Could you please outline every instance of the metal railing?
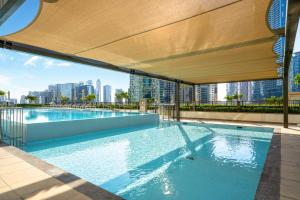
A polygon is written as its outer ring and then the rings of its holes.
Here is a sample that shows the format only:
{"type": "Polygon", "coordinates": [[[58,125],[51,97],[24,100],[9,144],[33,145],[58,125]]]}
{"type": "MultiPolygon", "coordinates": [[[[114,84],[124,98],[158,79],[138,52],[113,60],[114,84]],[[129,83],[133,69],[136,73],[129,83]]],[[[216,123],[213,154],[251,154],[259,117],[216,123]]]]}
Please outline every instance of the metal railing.
{"type": "Polygon", "coordinates": [[[2,142],[18,147],[22,148],[25,143],[26,139],[26,127],[24,126],[23,119],[23,108],[19,107],[0,107],[0,142],[2,142]]]}

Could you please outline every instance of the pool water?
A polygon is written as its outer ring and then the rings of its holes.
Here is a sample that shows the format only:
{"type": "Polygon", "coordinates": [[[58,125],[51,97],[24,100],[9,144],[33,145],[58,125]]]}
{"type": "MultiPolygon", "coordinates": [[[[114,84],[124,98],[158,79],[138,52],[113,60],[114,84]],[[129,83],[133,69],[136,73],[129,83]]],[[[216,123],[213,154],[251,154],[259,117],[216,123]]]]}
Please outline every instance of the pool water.
{"type": "Polygon", "coordinates": [[[243,200],[254,199],[255,194],[272,136],[272,129],[266,128],[243,127],[239,129],[235,126],[223,125],[164,122],[157,126],[144,126],[89,133],[82,135],[50,140],[28,144],[25,150],[33,155],[91,182],[126,199],[141,200],[155,199],[189,200],[208,199],[213,200],[218,199],[243,200]]]}
{"type": "Polygon", "coordinates": [[[76,120],[89,119],[100,118],[113,117],[117,117],[142,114],[143,113],[133,112],[114,112],[106,110],[102,110],[70,109],[39,109],[33,108],[35,109],[24,109],[23,117],[24,123],[41,123],[45,122],[66,121],[76,120]]]}

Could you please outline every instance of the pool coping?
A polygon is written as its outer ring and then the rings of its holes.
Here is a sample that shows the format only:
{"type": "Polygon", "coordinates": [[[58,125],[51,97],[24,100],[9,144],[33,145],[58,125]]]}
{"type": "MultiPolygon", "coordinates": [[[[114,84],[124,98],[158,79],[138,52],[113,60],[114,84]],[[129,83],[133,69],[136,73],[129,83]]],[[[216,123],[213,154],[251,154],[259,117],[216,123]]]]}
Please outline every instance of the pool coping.
{"type": "Polygon", "coordinates": [[[264,167],[256,190],[255,200],[279,200],[280,198],[280,187],[281,171],[280,167],[281,155],[281,134],[278,129],[274,129],[270,145],[268,150],[266,159],[264,163],[264,167]]]}
{"type": "Polygon", "coordinates": [[[87,181],[82,179],[79,177],[73,174],[63,170],[57,167],[31,155],[24,151],[15,147],[0,142],[0,148],[4,148],[9,153],[21,159],[35,167],[54,178],[58,180],[67,185],[78,192],[83,194],[91,199],[96,200],[124,200],[123,198],[106,190],[87,181]],[[76,184],[73,183],[76,181],[76,184]]]}

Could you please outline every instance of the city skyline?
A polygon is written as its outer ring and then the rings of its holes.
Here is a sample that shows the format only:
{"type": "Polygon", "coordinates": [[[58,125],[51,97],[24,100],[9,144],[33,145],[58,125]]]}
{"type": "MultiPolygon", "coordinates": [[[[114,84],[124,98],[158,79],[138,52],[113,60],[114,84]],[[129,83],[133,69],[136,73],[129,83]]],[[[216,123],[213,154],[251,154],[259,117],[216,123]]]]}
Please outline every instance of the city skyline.
{"type": "Polygon", "coordinates": [[[129,84],[129,75],[124,73],[112,71],[100,68],[50,58],[43,57],[25,53],[3,49],[0,49],[0,68],[1,72],[0,77],[0,90],[10,91],[11,95],[11,98],[16,98],[19,100],[22,95],[27,95],[29,91],[42,91],[48,88],[48,85],[70,83],[77,83],[81,81],[85,82],[92,79],[95,84],[98,78],[101,80],[101,85],[112,85],[112,96],[114,96],[115,89],[119,89],[128,90],[129,84]]]}

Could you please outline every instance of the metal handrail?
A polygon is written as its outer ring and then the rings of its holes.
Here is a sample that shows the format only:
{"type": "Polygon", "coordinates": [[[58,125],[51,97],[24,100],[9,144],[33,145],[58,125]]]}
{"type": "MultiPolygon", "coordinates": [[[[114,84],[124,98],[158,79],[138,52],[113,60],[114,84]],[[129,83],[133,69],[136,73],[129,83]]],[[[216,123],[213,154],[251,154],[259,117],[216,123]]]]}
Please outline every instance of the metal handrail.
{"type": "Polygon", "coordinates": [[[9,106],[5,107],[0,107],[0,141],[18,147],[23,147],[26,141],[26,127],[24,126],[23,117],[23,108],[19,107],[16,107],[9,106]]]}

